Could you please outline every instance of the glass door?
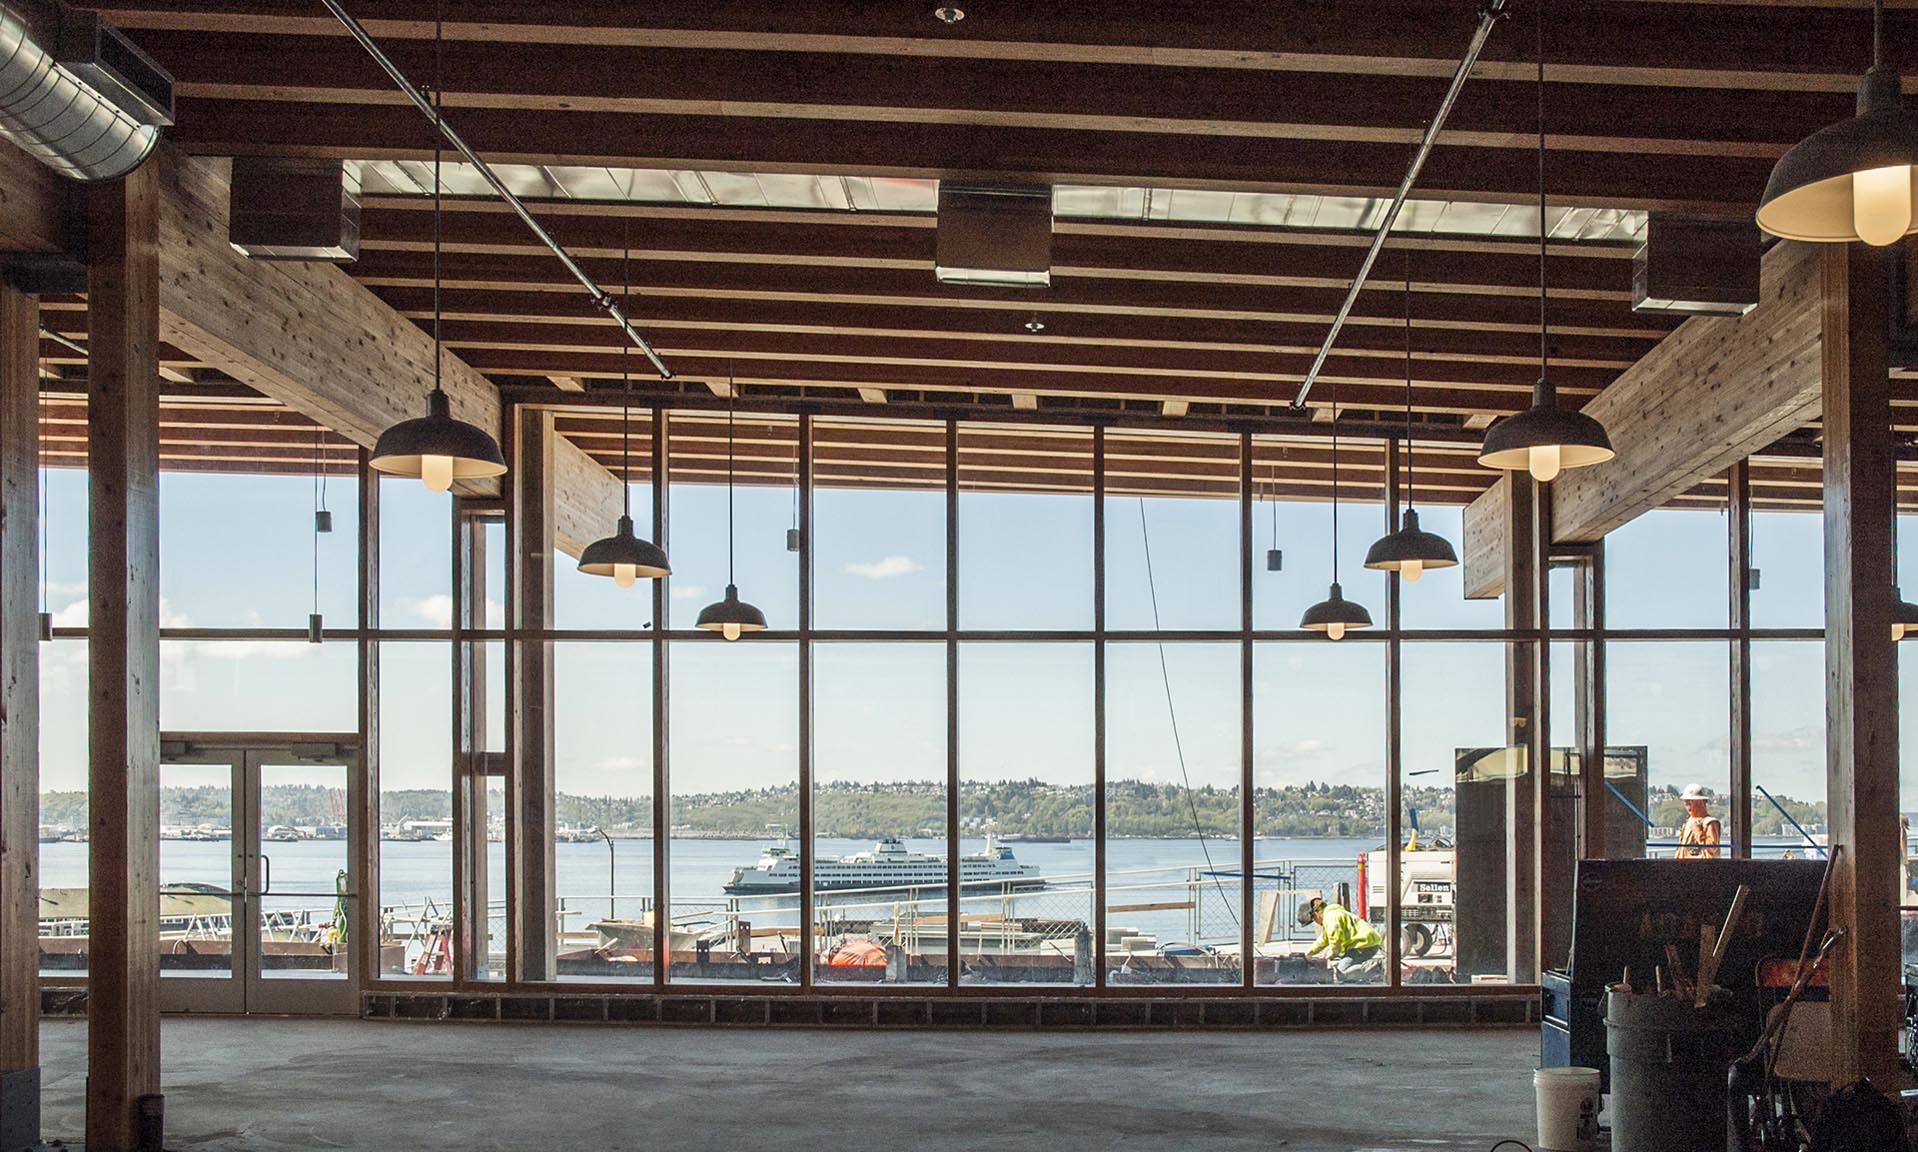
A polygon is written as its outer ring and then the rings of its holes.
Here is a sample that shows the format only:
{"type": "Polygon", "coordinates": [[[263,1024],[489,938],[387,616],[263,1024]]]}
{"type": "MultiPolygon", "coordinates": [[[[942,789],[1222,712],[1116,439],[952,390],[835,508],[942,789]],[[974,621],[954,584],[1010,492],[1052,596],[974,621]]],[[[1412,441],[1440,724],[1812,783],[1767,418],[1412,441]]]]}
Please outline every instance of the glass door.
{"type": "Polygon", "coordinates": [[[272,1014],[358,1014],[353,931],[358,904],[347,812],[353,779],[353,763],[335,748],[249,749],[244,762],[251,812],[251,891],[257,894],[249,913],[246,983],[247,1012],[272,1014]]]}
{"type": "Polygon", "coordinates": [[[244,1012],[244,995],[236,959],[236,927],[246,915],[247,889],[242,862],[242,756],[237,750],[197,749],[167,743],[160,770],[159,921],[162,1011],[234,1013],[244,1012]]]}
{"type": "Polygon", "coordinates": [[[359,980],[355,927],[358,914],[360,831],[349,818],[349,798],[357,782],[358,760],[349,744],[331,742],[239,742],[233,738],[179,739],[164,739],[161,774],[160,921],[163,1012],[357,1015],[359,980]]]}

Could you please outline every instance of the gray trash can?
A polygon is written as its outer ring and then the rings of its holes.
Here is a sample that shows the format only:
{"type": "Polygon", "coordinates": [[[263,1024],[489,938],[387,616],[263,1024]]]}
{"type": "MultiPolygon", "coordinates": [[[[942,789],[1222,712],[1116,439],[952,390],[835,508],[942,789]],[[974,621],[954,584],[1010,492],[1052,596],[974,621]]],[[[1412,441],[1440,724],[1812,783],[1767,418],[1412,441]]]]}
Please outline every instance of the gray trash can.
{"type": "Polygon", "coordinates": [[[1610,1066],[1612,1152],[1692,1152],[1726,1147],[1726,1076],[1732,1058],[1723,1000],[1695,1010],[1690,1000],[1666,996],[1607,991],[1605,1012],[1610,1066]]]}

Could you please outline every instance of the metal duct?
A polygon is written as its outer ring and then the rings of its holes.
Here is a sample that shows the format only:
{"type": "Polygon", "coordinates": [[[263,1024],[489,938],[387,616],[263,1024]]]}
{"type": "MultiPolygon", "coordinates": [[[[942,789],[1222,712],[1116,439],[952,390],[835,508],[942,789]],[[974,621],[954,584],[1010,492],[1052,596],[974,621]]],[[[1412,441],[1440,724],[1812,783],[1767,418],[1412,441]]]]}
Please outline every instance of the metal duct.
{"type": "Polygon", "coordinates": [[[141,124],[57,63],[50,53],[34,42],[24,16],[10,5],[0,4],[0,135],[64,176],[83,181],[114,179],[130,173],[153,150],[158,138],[157,127],[141,124]]]}

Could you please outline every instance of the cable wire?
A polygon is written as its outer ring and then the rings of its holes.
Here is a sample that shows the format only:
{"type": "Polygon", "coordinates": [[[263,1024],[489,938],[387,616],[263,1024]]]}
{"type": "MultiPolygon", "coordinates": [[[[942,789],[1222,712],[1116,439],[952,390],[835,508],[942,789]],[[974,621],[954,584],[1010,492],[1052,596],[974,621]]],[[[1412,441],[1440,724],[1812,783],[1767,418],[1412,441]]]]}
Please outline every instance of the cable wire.
{"type": "MultiPolygon", "coordinates": [[[[1236,928],[1240,922],[1233,899],[1226,893],[1211,855],[1189,776],[1172,689],[1164,643],[1161,639],[1156,645],[1170,728],[1184,792],[1193,821],[1194,829],[1206,863],[1206,870],[1236,928]]],[[[1137,497],[1141,532],[1154,633],[1161,631],[1160,613],[1153,567],[1145,498],[1137,497]]],[[[1241,802],[1249,802],[1250,797],[1242,797],[1241,802]]]]}

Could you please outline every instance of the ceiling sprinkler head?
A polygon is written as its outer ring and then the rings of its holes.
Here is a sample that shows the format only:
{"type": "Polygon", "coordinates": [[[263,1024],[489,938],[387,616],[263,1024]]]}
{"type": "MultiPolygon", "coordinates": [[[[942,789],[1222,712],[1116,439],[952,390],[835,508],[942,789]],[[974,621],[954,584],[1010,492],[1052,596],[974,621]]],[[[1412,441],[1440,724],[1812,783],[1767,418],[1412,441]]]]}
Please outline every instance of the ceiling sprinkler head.
{"type": "Polygon", "coordinates": [[[1045,330],[1046,326],[1036,314],[1026,322],[1025,327],[1029,333],[1036,334],[1045,330]]]}
{"type": "Polygon", "coordinates": [[[964,10],[952,5],[942,5],[935,8],[934,14],[939,20],[948,25],[954,25],[964,19],[965,15],[964,10]]]}

